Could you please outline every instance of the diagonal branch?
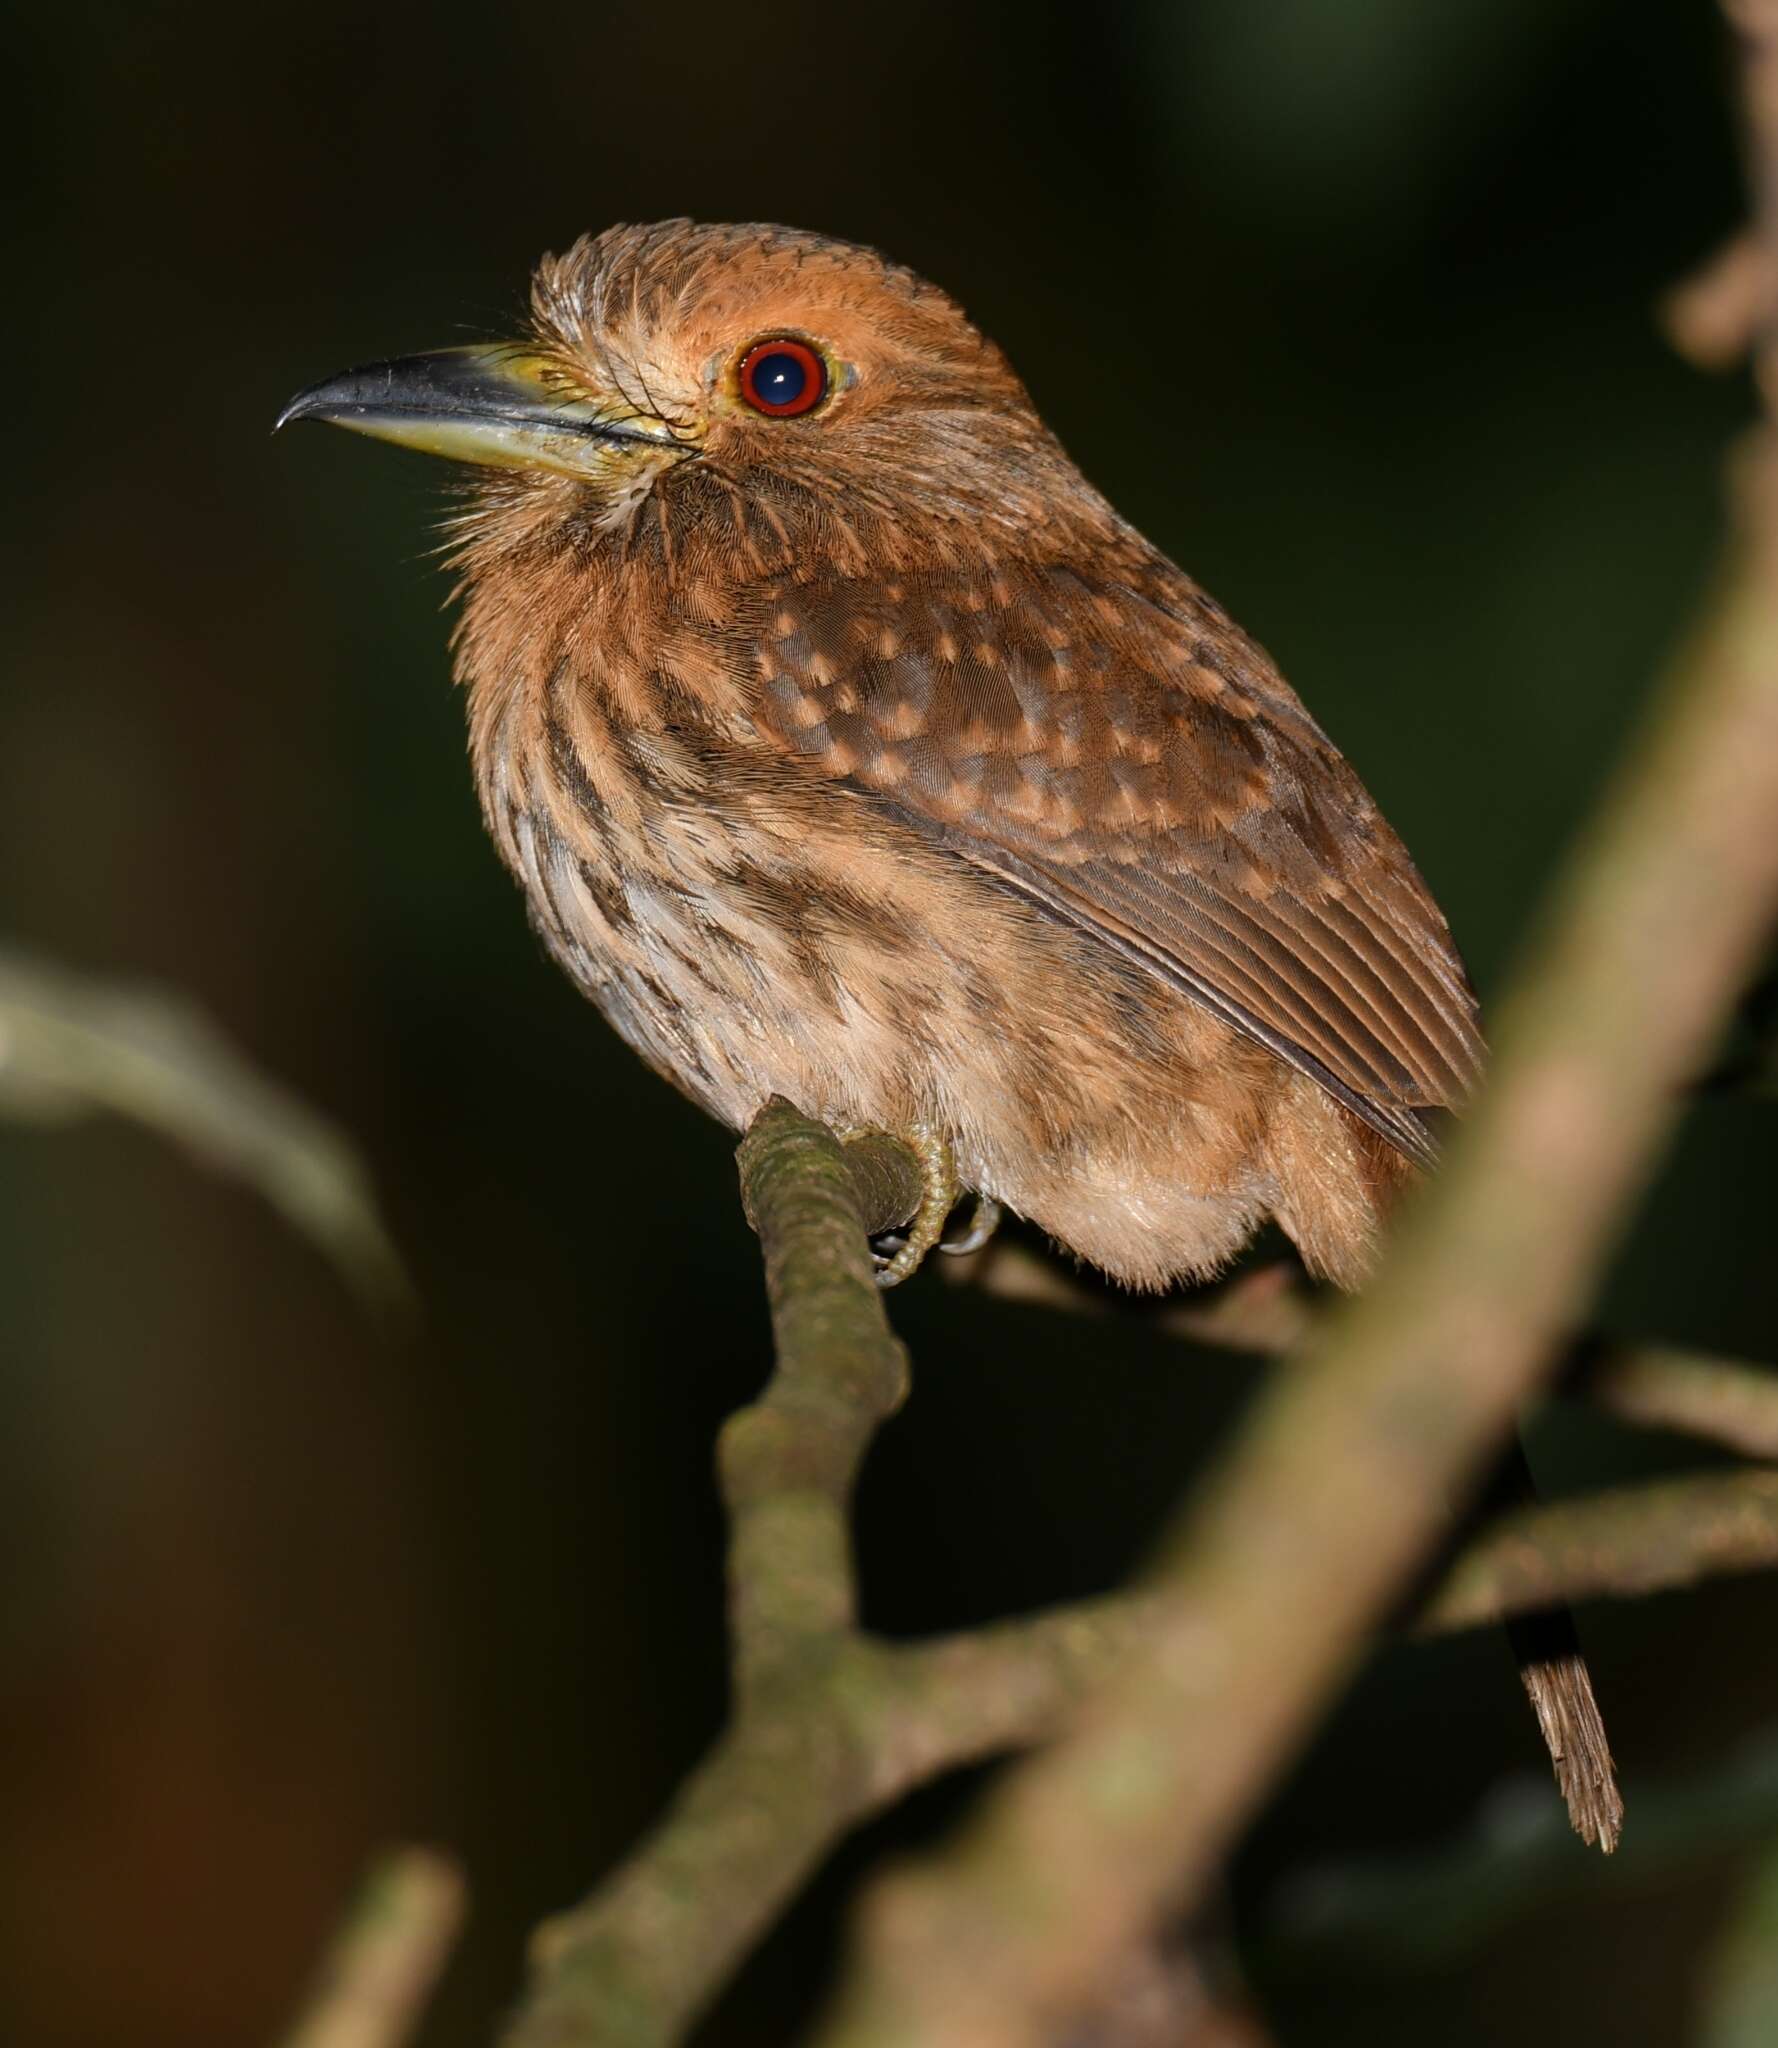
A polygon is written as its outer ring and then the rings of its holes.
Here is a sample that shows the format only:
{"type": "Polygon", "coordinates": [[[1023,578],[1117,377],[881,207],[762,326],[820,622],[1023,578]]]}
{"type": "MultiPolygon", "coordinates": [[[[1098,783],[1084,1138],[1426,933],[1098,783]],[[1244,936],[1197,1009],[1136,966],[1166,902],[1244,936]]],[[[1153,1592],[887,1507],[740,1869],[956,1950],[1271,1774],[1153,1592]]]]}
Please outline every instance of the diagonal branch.
{"type": "Polygon", "coordinates": [[[1624,1597],[1683,1587],[1709,1577],[1778,1566],[1778,1469],[1762,1468],[1661,1481],[1509,1513],[1493,1524],[1459,1557],[1416,1619],[1417,1633],[1439,1633],[1602,1595],[1624,1597]]]}
{"type": "MultiPolygon", "coordinates": [[[[1490,1524],[1465,1547],[1410,1622],[1413,1635],[1432,1636],[1491,1624],[1558,1605],[1604,1597],[1632,1597],[1689,1586],[1709,1578],[1778,1567],[1778,1470],[1755,1469],[1661,1481],[1513,1511],[1490,1524]]],[[[1032,1745],[1055,1731],[1164,1615],[1164,1604],[1154,1594],[1109,1596],[894,1652],[904,1706],[895,1730],[900,1746],[890,1783],[899,1791],[961,1761],[960,1732],[995,1737],[978,1752],[1032,1745]]]]}
{"type": "Polygon", "coordinates": [[[1733,1361],[1671,1347],[1604,1342],[1582,1350],[1574,1390],[1625,1422],[1696,1437],[1748,1457],[1778,1461],[1778,1373],[1768,1367],[1733,1361]]]}
{"type": "Polygon", "coordinates": [[[331,1944],[305,2006],[283,2043],[283,2048],[404,2048],[445,1966],[465,1910],[465,1886],[456,1865],[433,1850],[410,1848],[390,1853],[374,1867],[331,1944]]]}
{"type": "Polygon", "coordinates": [[[1156,1613],[1118,1675],[1071,1734],[1009,1776],[951,1856],[879,1882],[865,1903],[858,1964],[820,2041],[832,2048],[1008,2048],[1037,2041],[1082,1998],[1110,1957],[1162,1908],[1196,1894],[1439,1530],[1447,1497],[1471,1484],[1572,1327],[1620,1220],[1757,954],[1778,902],[1778,472],[1768,430],[1745,461],[1741,533],[1725,588],[1563,886],[1501,1022],[1494,1079],[1442,1177],[1406,1223],[1385,1273],[1311,1343],[1306,1370],[1279,1378],[1222,1475],[1190,1505],[1150,1582],[1156,1613]]]}
{"type": "Polygon", "coordinates": [[[211,1166],[256,1189],[327,1257],[370,1308],[399,1314],[412,1308],[410,1284],[380,1211],[365,1165],[341,1131],[250,1064],[196,1005],[158,988],[85,976],[0,946],[0,1119],[61,1120],[101,1111],[122,1115],[174,1141],[211,1166]]]}
{"type": "MultiPolygon", "coordinates": [[[[512,2048],[659,2048],[680,2038],[828,1850],[856,1823],[946,1770],[1053,1737],[1154,1624],[1156,1603],[1142,1595],[1106,1598],[937,1640],[890,1646],[856,1632],[844,1507],[868,1434],[898,1393],[902,1365],[863,1254],[863,1225],[892,1223],[918,1181],[913,1161],[853,1144],[841,1151],[821,1127],[780,1104],[766,1110],[742,1147],[743,1190],[772,1278],[779,1360],[760,1400],[728,1424],[722,1470],[736,1538],[731,1562],[737,1654],[748,1671],[731,1727],[645,1843],[584,1902],[542,1928],[534,1943],[531,1987],[508,2036],[512,2048]]],[[[1687,1583],[1702,1574],[1778,1563],[1778,1475],[1760,1472],[1667,1483],[1524,1512],[1481,1533],[1420,1616],[1423,1632],[1470,1625],[1552,1599],[1687,1583]]]]}

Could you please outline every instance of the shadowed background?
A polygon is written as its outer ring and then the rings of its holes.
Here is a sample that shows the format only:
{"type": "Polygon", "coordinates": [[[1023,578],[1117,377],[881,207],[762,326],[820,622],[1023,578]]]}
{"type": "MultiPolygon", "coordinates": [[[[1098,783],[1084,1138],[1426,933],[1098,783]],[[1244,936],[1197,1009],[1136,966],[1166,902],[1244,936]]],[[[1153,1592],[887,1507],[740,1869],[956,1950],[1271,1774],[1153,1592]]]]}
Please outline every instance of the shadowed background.
{"type": "MultiPolygon", "coordinates": [[[[725,1136],[643,1071],[542,958],[474,815],[431,543],[447,472],[334,434],[267,435],[291,391],[352,361],[511,331],[536,253],[619,219],[774,218],[875,243],[949,287],[1003,344],[1085,471],[1267,643],[1411,843],[1487,995],[1710,565],[1720,452],[1746,401],[1670,359],[1647,308],[1740,214],[1716,21],[1689,0],[1154,0],[1120,9],[678,5],[394,12],[71,6],[15,24],[13,113],[31,184],[12,216],[8,461],[25,521],[7,556],[8,663],[0,701],[0,944],[195,996],[256,1062],[360,1142],[425,1306],[413,1332],[390,1336],[261,1201],[123,1123],[0,1127],[0,1529],[11,1561],[0,1609],[0,2026],[19,2042],[217,2048],[274,2032],[364,1856],[397,1835],[444,1841],[467,1857],[476,1910],[429,2040],[470,2043],[513,1988],[521,1931],[592,1878],[656,1809],[723,1711],[718,1525],[707,1471],[714,1427],[762,1375],[765,1313],[725,1136]]],[[[1707,1856],[1629,1888],[1589,1875],[1559,1907],[1413,1967],[1262,1945],[1280,1885],[1325,1859],[1432,1843],[1523,1782],[1553,1799],[1504,1649],[1491,1635],[1382,1657],[1261,1823],[1234,1886],[1281,2043],[1684,2040],[1739,1861],[1707,1856]]],[[[1240,1405],[1255,1368],[1170,1347],[1140,1325],[1075,1322],[970,1297],[929,1275],[894,1299],[917,1391],[872,1458],[860,1523],[869,1612],[898,1631],[950,1626],[1111,1583],[1240,1405]]],[[[1603,1316],[1614,1329],[1773,1358],[1771,1109],[1712,1101],[1697,1110],[1617,1265],[1603,1316]]],[[[1778,1588],[1757,1580],[1583,1617],[1635,1824],[1638,1784],[1703,1766],[1778,1719],[1778,1588]]],[[[705,2029],[710,2043],[779,2042],[824,1981],[850,1872],[949,1812],[943,1790],[847,1852],[705,2029]]],[[[1555,1491],[1698,1457],[1562,1414],[1536,1440],[1555,1491]]]]}

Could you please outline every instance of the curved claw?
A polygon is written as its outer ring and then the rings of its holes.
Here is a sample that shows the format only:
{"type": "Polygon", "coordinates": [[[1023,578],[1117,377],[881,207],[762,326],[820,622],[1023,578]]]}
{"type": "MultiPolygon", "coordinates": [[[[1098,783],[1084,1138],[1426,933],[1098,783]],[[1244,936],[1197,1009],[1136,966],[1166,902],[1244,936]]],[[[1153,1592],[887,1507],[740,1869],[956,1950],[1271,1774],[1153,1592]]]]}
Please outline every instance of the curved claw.
{"type": "MultiPolygon", "coordinates": [[[[922,1167],[923,1187],[920,1205],[898,1249],[888,1256],[874,1252],[877,1285],[886,1289],[898,1285],[918,1269],[928,1251],[940,1242],[944,1226],[960,1194],[950,1141],[931,1126],[919,1125],[891,1133],[913,1153],[922,1167]]],[[[853,1142],[862,1132],[840,1132],[841,1143],[853,1142]]]]}
{"type": "Polygon", "coordinates": [[[979,1251],[993,1238],[1003,1218],[1003,1206],[992,1196],[978,1192],[974,1198],[973,1207],[967,1227],[958,1236],[941,1238],[935,1248],[946,1255],[963,1256],[979,1251]]]}

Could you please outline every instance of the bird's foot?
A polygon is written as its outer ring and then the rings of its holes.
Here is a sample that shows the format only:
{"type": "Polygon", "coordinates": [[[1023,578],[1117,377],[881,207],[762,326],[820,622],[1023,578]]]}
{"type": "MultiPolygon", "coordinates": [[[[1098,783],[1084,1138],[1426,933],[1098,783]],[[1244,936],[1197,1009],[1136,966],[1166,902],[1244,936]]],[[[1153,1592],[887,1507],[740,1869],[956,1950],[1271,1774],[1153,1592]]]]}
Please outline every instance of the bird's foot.
{"type": "Polygon", "coordinates": [[[995,1235],[1003,1216],[1002,1206],[996,1198],[979,1192],[974,1197],[972,1209],[966,1227],[955,1236],[942,1237],[936,1247],[939,1252],[955,1256],[969,1255],[983,1249],[995,1235]]]}
{"type": "MultiPolygon", "coordinates": [[[[960,1194],[953,1150],[949,1140],[931,1125],[922,1123],[889,1133],[913,1154],[923,1172],[920,1204],[899,1243],[892,1251],[872,1251],[878,1285],[886,1289],[896,1286],[917,1270],[929,1250],[940,1243],[946,1221],[960,1194]]],[[[844,1145],[867,1134],[862,1128],[840,1130],[836,1135],[844,1145]]],[[[979,1210],[968,1235],[973,1237],[980,1220],[979,1210]]]]}

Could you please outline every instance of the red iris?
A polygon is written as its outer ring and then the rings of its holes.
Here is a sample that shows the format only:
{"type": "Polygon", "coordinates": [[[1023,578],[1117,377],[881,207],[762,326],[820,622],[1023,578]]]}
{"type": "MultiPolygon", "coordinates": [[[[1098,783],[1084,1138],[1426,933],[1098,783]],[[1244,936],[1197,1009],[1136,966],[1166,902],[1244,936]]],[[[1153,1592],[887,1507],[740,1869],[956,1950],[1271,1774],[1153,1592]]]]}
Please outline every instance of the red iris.
{"type": "Polygon", "coordinates": [[[773,417],[790,417],[807,413],[820,403],[827,390],[827,372],[820,355],[803,342],[787,337],[759,342],[750,349],[740,364],[738,379],[741,395],[753,409],[773,417]]]}

